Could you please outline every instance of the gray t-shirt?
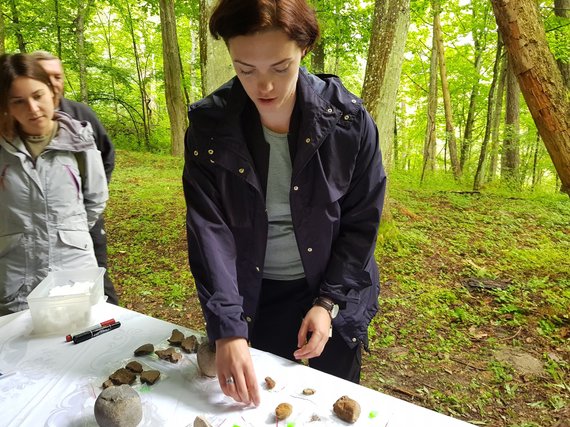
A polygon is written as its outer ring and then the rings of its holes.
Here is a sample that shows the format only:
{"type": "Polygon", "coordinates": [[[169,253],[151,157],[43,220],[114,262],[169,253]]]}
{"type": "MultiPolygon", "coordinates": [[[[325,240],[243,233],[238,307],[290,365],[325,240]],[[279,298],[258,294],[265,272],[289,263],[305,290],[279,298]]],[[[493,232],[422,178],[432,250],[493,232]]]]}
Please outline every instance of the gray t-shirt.
{"type": "Polygon", "coordinates": [[[294,232],[291,215],[289,194],[291,183],[292,167],[288,143],[287,134],[279,134],[263,127],[264,137],[270,147],[270,151],[267,184],[266,205],[269,224],[267,245],[264,269],[264,278],[275,280],[297,280],[305,276],[294,232]]]}

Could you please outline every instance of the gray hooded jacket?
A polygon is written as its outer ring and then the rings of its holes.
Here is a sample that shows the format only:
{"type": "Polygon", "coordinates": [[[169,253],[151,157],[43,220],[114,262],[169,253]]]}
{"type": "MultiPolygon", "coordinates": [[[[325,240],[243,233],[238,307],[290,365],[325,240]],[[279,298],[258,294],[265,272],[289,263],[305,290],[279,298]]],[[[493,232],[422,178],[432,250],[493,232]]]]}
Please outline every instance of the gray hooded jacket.
{"type": "Polygon", "coordinates": [[[57,134],[39,157],[34,161],[20,137],[10,141],[0,138],[0,316],[27,308],[27,296],[51,271],[97,267],[93,246],[89,231],[104,210],[109,195],[101,156],[94,143],[91,125],[86,122],[80,122],[61,112],[56,112],[59,127],[57,134]]]}

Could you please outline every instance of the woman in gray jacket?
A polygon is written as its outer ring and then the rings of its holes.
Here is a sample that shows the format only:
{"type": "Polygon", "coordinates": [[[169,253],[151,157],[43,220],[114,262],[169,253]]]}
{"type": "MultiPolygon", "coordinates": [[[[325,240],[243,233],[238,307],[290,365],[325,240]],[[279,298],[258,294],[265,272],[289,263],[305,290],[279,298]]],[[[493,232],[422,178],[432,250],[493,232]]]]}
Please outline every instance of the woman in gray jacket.
{"type": "Polygon", "coordinates": [[[0,315],[26,309],[28,295],[50,271],[97,267],[89,230],[104,210],[108,196],[108,191],[102,159],[95,145],[91,126],[86,122],[80,122],[61,112],[56,112],[56,101],[49,77],[38,62],[29,54],[0,55],[0,315]]]}

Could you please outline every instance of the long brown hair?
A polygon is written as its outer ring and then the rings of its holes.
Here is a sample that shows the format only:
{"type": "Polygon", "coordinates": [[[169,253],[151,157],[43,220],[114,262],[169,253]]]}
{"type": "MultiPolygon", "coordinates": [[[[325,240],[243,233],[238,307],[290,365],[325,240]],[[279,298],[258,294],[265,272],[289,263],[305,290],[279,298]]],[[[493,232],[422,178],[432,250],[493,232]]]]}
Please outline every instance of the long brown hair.
{"type": "Polygon", "coordinates": [[[12,138],[16,131],[16,124],[9,112],[9,95],[12,84],[19,77],[27,77],[41,82],[47,85],[53,94],[54,92],[49,76],[40,64],[39,61],[29,54],[16,53],[18,54],[4,54],[0,56],[0,135],[6,138],[12,138]]]}
{"type": "Polygon", "coordinates": [[[227,44],[229,39],[237,36],[248,35],[273,29],[281,29],[306,53],[311,50],[319,36],[319,27],[315,10],[304,0],[219,0],[210,18],[209,27],[211,34],[217,39],[222,38],[227,44]]]}

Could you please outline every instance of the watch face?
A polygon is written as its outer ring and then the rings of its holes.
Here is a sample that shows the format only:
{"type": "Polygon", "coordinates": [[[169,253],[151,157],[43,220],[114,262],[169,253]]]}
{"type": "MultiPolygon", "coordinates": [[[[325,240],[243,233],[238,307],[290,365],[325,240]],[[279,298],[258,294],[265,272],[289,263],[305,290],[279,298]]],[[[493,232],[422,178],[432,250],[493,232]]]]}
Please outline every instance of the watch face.
{"type": "Polygon", "coordinates": [[[330,311],[331,318],[335,319],[338,314],[339,310],[339,305],[336,304],[335,303],[330,311]]]}

